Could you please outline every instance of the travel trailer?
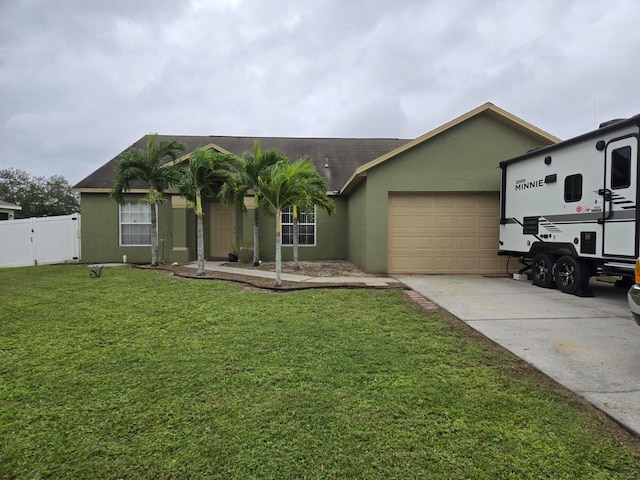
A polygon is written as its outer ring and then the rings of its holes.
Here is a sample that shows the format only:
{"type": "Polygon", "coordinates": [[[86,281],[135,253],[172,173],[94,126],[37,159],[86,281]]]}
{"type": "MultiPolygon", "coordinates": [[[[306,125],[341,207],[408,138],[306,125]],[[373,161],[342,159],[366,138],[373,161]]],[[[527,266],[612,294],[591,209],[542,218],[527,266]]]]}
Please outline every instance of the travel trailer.
{"type": "Polygon", "coordinates": [[[589,296],[588,279],[595,275],[620,275],[632,283],[636,259],[639,255],[640,232],[637,205],[639,201],[638,142],[640,131],[640,114],[628,119],[614,120],[601,124],[599,129],[553,145],[532,150],[520,156],[500,162],[502,175],[500,209],[499,255],[516,256],[523,266],[519,273],[530,271],[534,284],[546,288],[557,287],[566,293],[589,296]]]}

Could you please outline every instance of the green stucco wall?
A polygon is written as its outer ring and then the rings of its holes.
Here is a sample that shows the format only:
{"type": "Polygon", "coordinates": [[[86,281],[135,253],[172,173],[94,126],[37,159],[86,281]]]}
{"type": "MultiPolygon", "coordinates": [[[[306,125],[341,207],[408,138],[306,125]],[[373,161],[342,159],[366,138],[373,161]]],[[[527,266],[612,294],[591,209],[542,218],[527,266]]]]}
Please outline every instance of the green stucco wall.
{"type": "MultiPolygon", "coordinates": [[[[318,208],[316,218],[316,246],[299,246],[299,261],[347,259],[347,202],[345,198],[337,197],[330,197],[336,202],[336,214],[330,215],[318,208]]],[[[260,258],[266,261],[275,261],[275,216],[260,213],[260,258]]],[[[253,245],[253,210],[249,210],[241,217],[237,216],[237,225],[242,225],[243,235],[239,235],[239,241],[245,245],[253,245]]],[[[293,250],[291,246],[282,246],[282,261],[292,261],[293,250]]]]}
{"type": "Polygon", "coordinates": [[[348,196],[348,225],[347,229],[348,235],[348,260],[355,265],[366,271],[367,245],[367,183],[363,182],[348,196]]]}
{"type": "MultiPolygon", "coordinates": [[[[127,255],[127,262],[132,263],[149,263],[151,259],[151,246],[129,247],[120,247],[119,242],[119,213],[118,204],[105,193],[81,193],[81,202],[82,228],[81,233],[82,256],[81,261],[85,263],[99,263],[122,262],[123,255],[127,255]]],[[[175,261],[182,263],[193,259],[195,248],[195,232],[189,233],[186,224],[194,225],[193,214],[183,208],[172,208],[171,202],[167,200],[160,205],[158,212],[158,260],[167,263],[171,263],[175,261]]],[[[140,200],[143,195],[126,195],[127,200],[140,200]]]]}
{"type": "MultiPolygon", "coordinates": [[[[82,261],[88,263],[121,262],[125,254],[129,263],[149,263],[151,258],[150,247],[119,247],[118,204],[108,194],[94,193],[81,193],[82,235],[82,261]]],[[[158,230],[159,234],[158,257],[162,263],[185,263],[196,260],[196,223],[193,211],[183,207],[175,208],[169,198],[160,205],[158,213],[158,230]]],[[[299,246],[299,260],[340,259],[347,259],[347,198],[334,197],[338,213],[330,216],[323,211],[318,210],[316,222],[316,247],[299,246]]],[[[275,257],[275,217],[261,213],[260,227],[261,231],[261,258],[267,261],[273,261],[275,257]]],[[[239,208],[236,212],[236,232],[238,245],[253,245],[253,210],[248,210],[244,216],[239,208]]],[[[205,256],[209,257],[210,233],[210,204],[207,199],[204,203],[204,228],[205,256]]],[[[292,247],[284,245],[282,252],[284,261],[292,260],[292,247]]],[[[127,200],[142,199],[142,195],[128,195],[127,200]]]]}
{"type": "MultiPolygon", "coordinates": [[[[367,239],[364,262],[350,250],[352,261],[369,273],[383,273],[387,272],[388,210],[389,192],[471,192],[500,191],[500,172],[498,162],[520,154],[539,145],[534,139],[486,114],[481,114],[428,140],[369,170],[366,177],[365,201],[356,198],[356,203],[365,203],[364,220],[367,239]]],[[[360,186],[352,195],[362,195],[360,186]]],[[[358,244],[350,239],[350,245],[358,244]]]]}

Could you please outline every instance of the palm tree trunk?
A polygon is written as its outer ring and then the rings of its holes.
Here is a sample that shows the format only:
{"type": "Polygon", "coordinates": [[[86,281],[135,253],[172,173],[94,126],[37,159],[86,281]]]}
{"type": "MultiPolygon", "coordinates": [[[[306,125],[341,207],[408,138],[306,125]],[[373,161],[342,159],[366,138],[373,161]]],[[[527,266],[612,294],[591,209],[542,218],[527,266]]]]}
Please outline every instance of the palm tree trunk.
{"type": "Polygon", "coordinates": [[[275,266],[276,273],[275,284],[278,288],[282,285],[281,276],[281,248],[282,244],[281,225],[281,213],[279,210],[276,215],[276,243],[275,266]]]}
{"type": "Polygon", "coordinates": [[[156,203],[150,203],[151,217],[151,266],[158,266],[157,254],[158,244],[158,234],[156,213],[157,205],[156,203]]]}
{"type": "Polygon", "coordinates": [[[259,259],[259,198],[257,192],[254,195],[254,230],[253,259],[253,265],[258,266],[260,262],[259,259]]]}
{"type": "Polygon", "coordinates": [[[204,248],[203,217],[202,202],[201,195],[198,191],[196,194],[196,208],[197,230],[197,276],[205,276],[204,248]]]}
{"type": "Polygon", "coordinates": [[[296,206],[293,206],[293,224],[292,228],[293,232],[293,267],[295,270],[299,270],[298,241],[298,229],[299,231],[298,222],[298,210],[296,206]]]}
{"type": "Polygon", "coordinates": [[[196,215],[197,225],[197,276],[204,276],[205,274],[204,246],[203,231],[203,217],[202,213],[196,215]]]}

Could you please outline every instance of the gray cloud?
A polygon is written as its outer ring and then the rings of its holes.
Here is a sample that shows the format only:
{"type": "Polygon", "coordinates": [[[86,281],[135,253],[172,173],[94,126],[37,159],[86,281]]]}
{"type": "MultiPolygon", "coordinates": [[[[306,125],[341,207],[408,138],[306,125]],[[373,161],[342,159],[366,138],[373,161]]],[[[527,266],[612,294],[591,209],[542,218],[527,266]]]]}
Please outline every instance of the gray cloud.
{"type": "Polygon", "coordinates": [[[350,1],[326,0],[315,2],[236,0],[147,1],[5,0],[0,6],[0,168],[16,167],[38,175],[62,174],[74,184],[145,133],[317,136],[416,137],[489,100],[552,134],[565,138],[589,130],[602,120],[640,113],[640,78],[635,51],[640,39],[640,6],[633,0],[606,3],[599,1],[512,0],[350,1]]]}

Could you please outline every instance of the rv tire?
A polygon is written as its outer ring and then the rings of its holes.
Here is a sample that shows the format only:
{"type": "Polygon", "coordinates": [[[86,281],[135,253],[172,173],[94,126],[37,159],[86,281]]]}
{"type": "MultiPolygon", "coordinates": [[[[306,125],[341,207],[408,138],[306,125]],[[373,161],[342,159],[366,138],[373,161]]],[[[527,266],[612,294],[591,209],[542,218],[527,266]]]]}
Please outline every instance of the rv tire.
{"type": "Polygon", "coordinates": [[[563,293],[573,294],[587,287],[589,279],[589,270],[584,262],[568,255],[564,255],[558,259],[555,269],[555,280],[558,287],[563,293]]]}
{"type": "Polygon", "coordinates": [[[546,253],[539,253],[534,256],[532,268],[532,276],[534,285],[544,288],[554,288],[556,285],[554,274],[554,270],[557,257],[546,253]]]}

